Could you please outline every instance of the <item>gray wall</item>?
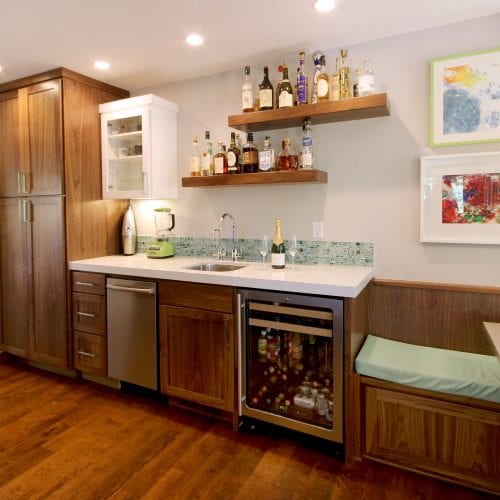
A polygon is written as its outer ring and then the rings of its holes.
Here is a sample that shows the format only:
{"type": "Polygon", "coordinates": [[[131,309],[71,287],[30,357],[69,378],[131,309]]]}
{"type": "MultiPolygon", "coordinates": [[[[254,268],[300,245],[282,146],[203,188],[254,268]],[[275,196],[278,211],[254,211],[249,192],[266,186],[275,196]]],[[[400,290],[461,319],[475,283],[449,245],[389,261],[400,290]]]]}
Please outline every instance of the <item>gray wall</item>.
{"type": "MultiPolygon", "coordinates": [[[[500,250],[499,246],[475,245],[421,244],[419,238],[419,157],[424,155],[463,153],[500,150],[500,144],[471,145],[432,149],[428,147],[429,109],[429,59],[500,46],[500,14],[486,18],[349,47],[351,66],[359,67],[367,57],[376,75],[377,91],[387,92],[391,108],[391,117],[314,126],[315,167],[328,171],[329,184],[198,189],[180,188],[179,200],[167,202],[175,211],[177,219],[176,236],[209,237],[221,214],[229,210],[236,217],[240,237],[255,238],[263,234],[272,235],[274,218],[281,217],[284,236],[294,231],[301,239],[312,239],[312,221],[324,221],[326,240],[374,242],[376,277],[381,278],[492,285],[500,285],[500,250]]],[[[139,93],[151,92],[180,104],[178,139],[179,177],[189,175],[188,160],[193,134],[203,141],[204,130],[210,130],[213,142],[228,142],[231,130],[227,126],[227,115],[240,113],[240,90],[243,68],[234,71],[144,90],[139,93]]],[[[140,235],[154,234],[150,202],[134,202],[140,235]]],[[[270,131],[273,146],[277,149],[283,137],[290,136],[298,146],[300,129],[270,131]]],[[[326,51],[328,68],[331,72],[339,47],[326,51]]],[[[261,81],[261,67],[252,67],[254,85],[261,81]]],[[[279,61],[261,61],[268,65],[274,78],[279,61]]],[[[285,54],[293,69],[299,54],[285,54]]],[[[260,146],[267,132],[255,134],[260,146]]],[[[312,67],[311,54],[306,54],[308,69],[312,67]]]]}

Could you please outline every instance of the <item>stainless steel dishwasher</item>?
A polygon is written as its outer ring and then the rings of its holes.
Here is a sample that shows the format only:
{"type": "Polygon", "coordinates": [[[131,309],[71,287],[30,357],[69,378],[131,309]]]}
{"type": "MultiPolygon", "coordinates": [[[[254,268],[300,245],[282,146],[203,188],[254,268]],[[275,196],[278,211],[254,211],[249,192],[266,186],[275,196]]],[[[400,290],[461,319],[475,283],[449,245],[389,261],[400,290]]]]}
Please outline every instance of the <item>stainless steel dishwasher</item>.
{"type": "Polygon", "coordinates": [[[108,376],[116,379],[143,387],[156,390],[158,386],[157,365],[156,300],[156,283],[125,279],[107,278],[107,324],[108,358],[108,376]]]}

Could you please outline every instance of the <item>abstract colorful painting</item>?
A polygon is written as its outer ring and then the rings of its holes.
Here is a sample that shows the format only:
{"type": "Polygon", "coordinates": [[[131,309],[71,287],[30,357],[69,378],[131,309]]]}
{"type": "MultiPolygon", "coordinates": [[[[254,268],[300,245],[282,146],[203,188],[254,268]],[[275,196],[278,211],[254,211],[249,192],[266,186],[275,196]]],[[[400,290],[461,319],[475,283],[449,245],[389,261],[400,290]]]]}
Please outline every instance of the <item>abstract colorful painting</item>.
{"type": "Polygon", "coordinates": [[[471,224],[500,223],[500,173],[453,175],[442,175],[442,223],[449,224],[471,224]]]}
{"type": "Polygon", "coordinates": [[[432,156],[421,157],[420,234],[420,242],[450,243],[500,244],[500,150],[491,152],[432,156]]]}
{"type": "Polygon", "coordinates": [[[471,54],[435,59],[431,63],[431,135],[430,142],[432,146],[437,146],[457,144],[500,141],[500,48],[471,54]]]}

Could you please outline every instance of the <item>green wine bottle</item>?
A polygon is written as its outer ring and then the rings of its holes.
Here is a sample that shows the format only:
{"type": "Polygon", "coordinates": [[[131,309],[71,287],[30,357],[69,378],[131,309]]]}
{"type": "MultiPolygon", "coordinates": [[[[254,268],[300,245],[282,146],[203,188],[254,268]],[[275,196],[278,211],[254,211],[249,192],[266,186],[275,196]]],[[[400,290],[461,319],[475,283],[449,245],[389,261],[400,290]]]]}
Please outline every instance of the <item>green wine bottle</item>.
{"type": "Polygon", "coordinates": [[[271,260],[273,269],[285,269],[285,256],[286,252],[285,245],[282,238],[281,233],[281,221],[278,219],[276,219],[275,224],[275,232],[274,237],[272,243],[272,251],[271,260]]]}

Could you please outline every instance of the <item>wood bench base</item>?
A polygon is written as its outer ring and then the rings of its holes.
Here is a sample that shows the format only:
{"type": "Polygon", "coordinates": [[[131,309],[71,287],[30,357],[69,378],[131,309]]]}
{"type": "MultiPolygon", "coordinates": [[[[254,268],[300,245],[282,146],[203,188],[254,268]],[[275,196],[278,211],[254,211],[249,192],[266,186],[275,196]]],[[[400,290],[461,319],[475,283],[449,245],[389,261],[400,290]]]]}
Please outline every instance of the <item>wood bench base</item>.
{"type": "Polygon", "coordinates": [[[491,493],[500,494],[500,404],[413,388],[399,384],[361,376],[361,442],[363,458],[375,460],[491,493]]]}

